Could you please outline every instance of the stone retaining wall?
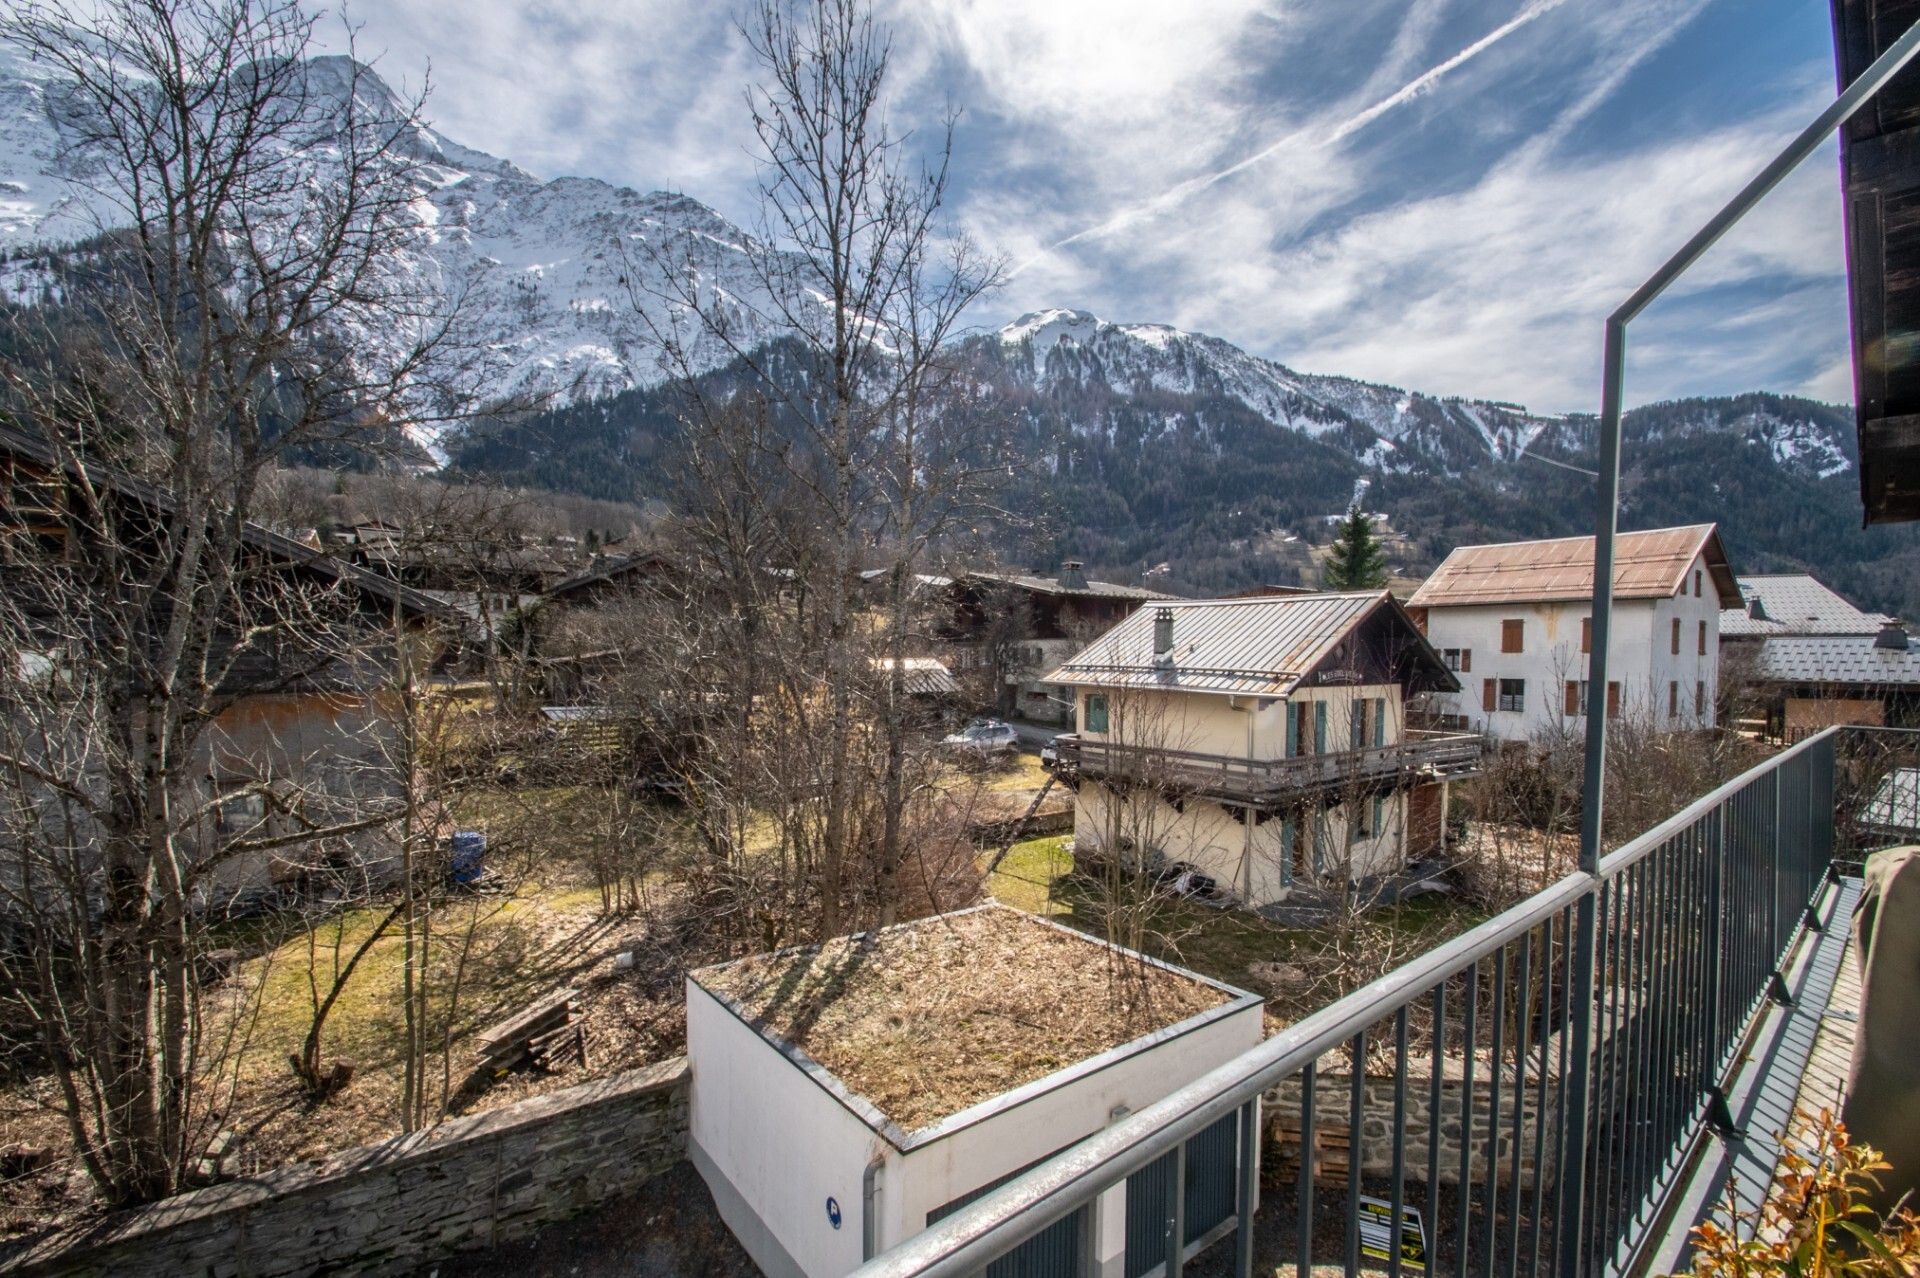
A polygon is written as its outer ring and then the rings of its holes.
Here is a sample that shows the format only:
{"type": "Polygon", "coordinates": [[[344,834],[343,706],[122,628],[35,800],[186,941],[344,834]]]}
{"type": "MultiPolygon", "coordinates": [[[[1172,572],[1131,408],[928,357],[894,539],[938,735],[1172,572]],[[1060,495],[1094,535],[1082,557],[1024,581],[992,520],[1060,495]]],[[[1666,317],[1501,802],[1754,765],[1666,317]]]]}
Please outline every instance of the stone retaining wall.
{"type": "Polygon", "coordinates": [[[444,1123],[434,1129],[182,1195],[112,1217],[89,1229],[53,1235],[10,1255],[0,1254],[0,1272],[12,1275],[245,1278],[314,1273],[386,1274],[411,1272],[447,1253],[515,1239],[643,1183],[684,1157],[687,1137],[687,1066],[677,1059],[444,1123]]]}
{"type": "MultiPolygon", "coordinates": [[[[1485,1177],[1490,1140],[1498,1179],[1506,1181],[1511,1175],[1515,1150],[1513,1081],[1510,1073],[1502,1079],[1497,1132],[1488,1134],[1489,1085],[1482,1079],[1475,1079],[1470,1105],[1471,1133],[1463,1138],[1462,1117],[1465,1096],[1460,1079],[1444,1079],[1441,1084],[1439,1134],[1439,1182],[1458,1184],[1464,1146],[1470,1147],[1469,1176],[1476,1180],[1485,1177]]],[[[1390,1174],[1392,1169],[1395,1109],[1394,1080],[1369,1076],[1362,1081],[1362,1121],[1358,1144],[1363,1174],[1390,1174]]],[[[1431,1078],[1409,1076],[1405,1093],[1403,1155],[1408,1180],[1425,1181],[1433,1125],[1431,1078]]],[[[1550,1173],[1558,1132],[1557,1087],[1549,1077],[1543,1123],[1536,1079],[1529,1079],[1521,1101],[1522,1125],[1518,1150],[1521,1175],[1532,1176],[1539,1134],[1544,1134],[1545,1158],[1543,1173],[1550,1173]]],[[[1302,1082],[1297,1075],[1267,1091],[1262,1109],[1269,1133],[1282,1146],[1278,1151],[1288,1162],[1298,1158],[1297,1135],[1279,1135],[1282,1128],[1298,1129],[1301,1113],[1302,1082]]],[[[1351,1077],[1346,1075],[1317,1074],[1315,1090],[1315,1131],[1346,1133],[1351,1115],[1351,1077]]]]}

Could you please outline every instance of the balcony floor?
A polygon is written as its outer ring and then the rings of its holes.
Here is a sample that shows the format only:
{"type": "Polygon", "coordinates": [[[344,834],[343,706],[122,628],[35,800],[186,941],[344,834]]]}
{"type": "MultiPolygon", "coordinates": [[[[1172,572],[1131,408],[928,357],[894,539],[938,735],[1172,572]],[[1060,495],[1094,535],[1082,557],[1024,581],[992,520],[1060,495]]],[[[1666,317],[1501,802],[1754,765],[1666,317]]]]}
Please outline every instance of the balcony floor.
{"type": "Polygon", "coordinates": [[[1707,1135],[1661,1227],[1661,1238],[1636,1271],[1649,1274],[1673,1274],[1685,1264],[1689,1230],[1703,1218],[1724,1214],[1730,1183],[1743,1211],[1754,1210],[1773,1181],[1783,1150],[1782,1136],[1797,1106],[1838,1109],[1844,1098],[1860,1002],[1860,985],[1852,928],[1853,911],[1863,889],[1860,878],[1844,878],[1821,896],[1818,910],[1824,931],[1804,934],[1793,955],[1787,982],[1794,1004],[1768,1008],[1729,1090],[1729,1106],[1744,1135],[1733,1140],[1707,1135]]]}

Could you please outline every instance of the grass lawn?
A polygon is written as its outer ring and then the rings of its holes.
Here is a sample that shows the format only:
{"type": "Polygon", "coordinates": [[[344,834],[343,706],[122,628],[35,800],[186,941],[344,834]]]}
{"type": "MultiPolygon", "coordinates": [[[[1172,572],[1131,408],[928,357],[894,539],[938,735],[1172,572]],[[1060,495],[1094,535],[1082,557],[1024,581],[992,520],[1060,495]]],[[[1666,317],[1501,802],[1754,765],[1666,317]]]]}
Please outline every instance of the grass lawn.
{"type": "MultiPolygon", "coordinates": [[[[1147,927],[1146,953],[1238,987],[1266,994],[1265,983],[1254,974],[1254,965],[1279,964],[1315,965],[1334,939],[1327,929],[1282,926],[1246,910],[1216,908],[1170,896],[1154,901],[1147,927]]],[[[1098,887],[1074,876],[1069,836],[1051,836],[1016,844],[989,881],[988,890],[997,901],[1057,920],[1097,936],[1105,934],[1097,899],[1098,887]]],[[[1381,907],[1365,916],[1371,924],[1391,929],[1393,951],[1410,955],[1479,924],[1487,915],[1446,896],[1428,895],[1398,906],[1381,907]]]]}
{"type": "MultiPolygon", "coordinates": [[[[1047,836],[1015,844],[988,881],[987,889],[994,898],[1006,904],[1040,915],[1071,915],[1070,904],[1051,900],[1057,882],[1072,872],[1072,856],[1066,849],[1069,836],[1047,836]]],[[[984,860],[992,859],[990,850],[984,860]]]]}

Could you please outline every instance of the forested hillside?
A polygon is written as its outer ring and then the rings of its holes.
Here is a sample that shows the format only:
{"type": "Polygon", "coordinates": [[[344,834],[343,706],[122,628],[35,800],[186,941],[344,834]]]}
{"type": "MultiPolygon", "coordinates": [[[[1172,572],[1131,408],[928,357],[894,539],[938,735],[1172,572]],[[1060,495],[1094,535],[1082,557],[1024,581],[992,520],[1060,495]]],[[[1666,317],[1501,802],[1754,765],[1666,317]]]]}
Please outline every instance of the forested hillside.
{"type": "MultiPolygon", "coordinates": [[[[1007,479],[1008,523],[982,530],[1008,559],[1040,566],[1074,554],[1113,578],[1152,576],[1156,585],[1197,594],[1312,577],[1308,547],[1327,540],[1330,521],[1355,499],[1389,518],[1397,571],[1418,575],[1456,544],[1578,534],[1591,531],[1595,422],[1591,417],[1543,418],[1499,406],[1467,405],[1348,382],[1398,411],[1392,424],[1363,417],[1357,390],[1343,404],[1301,377],[1294,404],[1252,406],[1247,393],[1215,376],[1191,374],[1176,384],[1159,369],[1115,378],[1113,360],[1090,360],[1089,343],[1057,347],[1029,365],[1020,344],[992,337],[971,339],[972,371],[984,389],[973,410],[1003,414],[1017,461],[1007,479]]],[[[1758,392],[1729,399],[1679,401],[1636,409],[1628,417],[1622,517],[1624,528],[1717,520],[1740,572],[1811,571],[1868,607],[1920,615],[1920,528],[1860,526],[1851,413],[1840,407],[1758,392]]],[[[657,386],[475,431],[452,452],[458,470],[619,501],[665,496],[676,464],[675,391],[657,386]]]]}

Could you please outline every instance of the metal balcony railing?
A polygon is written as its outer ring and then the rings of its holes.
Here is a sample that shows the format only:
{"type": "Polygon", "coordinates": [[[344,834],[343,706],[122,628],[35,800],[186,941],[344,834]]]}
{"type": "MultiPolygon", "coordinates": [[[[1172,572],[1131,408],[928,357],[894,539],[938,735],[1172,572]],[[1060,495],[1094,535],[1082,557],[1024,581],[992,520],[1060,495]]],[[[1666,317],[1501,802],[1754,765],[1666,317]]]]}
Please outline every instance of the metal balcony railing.
{"type": "Polygon", "coordinates": [[[1420,781],[1466,778],[1479,770],[1489,743],[1479,734],[1409,730],[1399,743],[1282,758],[1258,759],[1089,739],[1071,733],[1054,739],[1055,769],[1062,775],[1162,787],[1188,794],[1254,803],[1277,803],[1321,793],[1374,789],[1420,781]]]}
{"type": "Polygon", "coordinates": [[[1919,776],[1920,733],[1829,729],[1740,776],[1603,858],[1595,875],[1580,872],[1325,1008],[1174,1094],[1113,1124],[862,1267],[859,1278],[1053,1272],[1022,1244],[1152,1165],[1164,1190],[1152,1217],[1127,1222],[1126,1235],[1165,1238],[1165,1278],[1178,1278],[1186,1259],[1184,1171],[1196,1137],[1230,1128],[1238,1140],[1236,1210],[1236,1272],[1358,1272],[1384,1221],[1405,1221],[1408,1274],[1628,1273],[1699,1142],[1724,1111],[1722,1095],[1797,941],[1836,882],[1872,846],[1900,836],[1884,819],[1920,802],[1906,778],[1919,776]],[[1593,909],[1592,999],[1578,1000],[1576,917],[1593,909]],[[1258,1168],[1263,1134],[1269,1163],[1263,1202],[1258,1168]],[[1570,1085],[1579,1077],[1587,1105],[1570,1109],[1570,1085]]]}

